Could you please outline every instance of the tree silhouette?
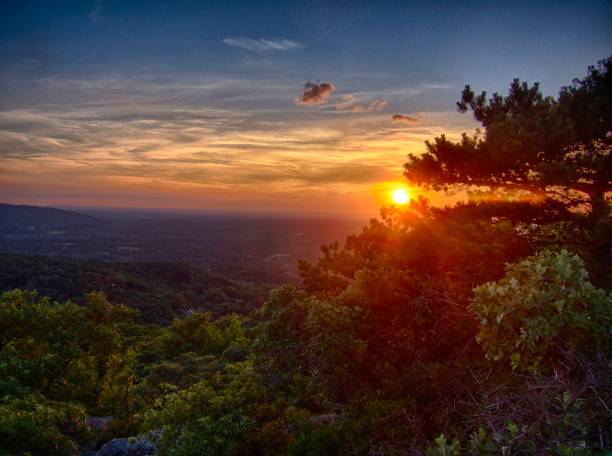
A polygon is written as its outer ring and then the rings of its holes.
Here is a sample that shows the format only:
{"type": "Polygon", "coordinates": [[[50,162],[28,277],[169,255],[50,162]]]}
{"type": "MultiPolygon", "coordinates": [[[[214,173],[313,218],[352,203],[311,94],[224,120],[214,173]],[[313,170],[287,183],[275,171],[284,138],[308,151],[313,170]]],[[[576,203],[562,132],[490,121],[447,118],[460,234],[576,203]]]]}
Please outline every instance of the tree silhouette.
{"type": "Polygon", "coordinates": [[[474,118],[484,127],[484,134],[478,133],[472,136],[464,133],[460,141],[449,140],[443,135],[425,143],[428,151],[420,156],[409,154],[404,173],[409,181],[429,189],[444,191],[484,187],[502,193],[515,192],[537,201],[552,199],[560,203],[567,210],[583,206],[589,210],[591,218],[599,219],[610,215],[605,193],[612,191],[612,72],[612,56],[589,68],[585,79],[575,79],[570,86],[562,88],[557,99],[543,96],[537,83],[530,85],[517,79],[512,82],[508,95],[504,97],[495,92],[489,99],[484,91],[477,96],[470,86],[466,85],[457,107],[460,112],[472,111],[474,118]]]}

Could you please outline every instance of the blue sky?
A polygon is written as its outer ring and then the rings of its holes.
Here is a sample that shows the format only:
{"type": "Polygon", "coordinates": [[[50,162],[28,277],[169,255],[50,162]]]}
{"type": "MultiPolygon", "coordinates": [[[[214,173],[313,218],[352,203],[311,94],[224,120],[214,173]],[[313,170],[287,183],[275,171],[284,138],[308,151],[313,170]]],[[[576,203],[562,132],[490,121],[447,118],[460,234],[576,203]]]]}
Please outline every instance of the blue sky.
{"type": "Polygon", "coordinates": [[[475,127],[468,116],[455,113],[454,104],[466,82],[477,89],[505,92],[512,77],[541,82],[544,93],[553,95],[573,78],[584,75],[588,65],[608,56],[612,48],[612,5],[608,2],[330,2],[288,2],[118,1],[32,2],[20,0],[0,3],[0,192],[13,203],[259,209],[371,212],[385,201],[381,194],[401,179],[401,166],[407,153],[423,150],[423,141],[444,132],[452,136],[475,127]],[[302,103],[305,82],[330,84],[321,97],[302,103]],[[396,113],[407,117],[407,122],[390,120],[396,113]]]}

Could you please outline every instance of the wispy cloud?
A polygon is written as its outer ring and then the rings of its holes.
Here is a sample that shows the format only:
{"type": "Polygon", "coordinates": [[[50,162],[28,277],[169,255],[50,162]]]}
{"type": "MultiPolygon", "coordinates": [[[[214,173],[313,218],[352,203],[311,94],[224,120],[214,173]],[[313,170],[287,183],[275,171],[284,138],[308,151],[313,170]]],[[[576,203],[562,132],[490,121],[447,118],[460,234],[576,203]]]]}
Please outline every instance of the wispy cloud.
{"type": "Polygon", "coordinates": [[[301,105],[317,105],[326,102],[329,97],[335,89],[335,86],[329,82],[318,83],[310,82],[306,82],[304,85],[304,90],[301,96],[295,100],[296,104],[301,105]]]}
{"type": "Polygon", "coordinates": [[[380,99],[374,100],[368,103],[357,102],[353,95],[344,95],[342,98],[343,102],[336,105],[336,111],[347,111],[357,113],[364,113],[379,112],[384,110],[388,108],[389,102],[385,99],[380,99]]]}
{"type": "Polygon", "coordinates": [[[423,87],[427,89],[455,89],[457,88],[453,85],[444,83],[425,83],[427,84],[423,84],[423,87]]]}
{"type": "MultiPolygon", "coordinates": [[[[270,208],[299,201],[305,207],[342,207],[348,210],[346,194],[355,198],[355,207],[363,207],[363,193],[373,183],[396,178],[406,153],[423,151],[423,141],[441,133],[458,133],[457,120],[469,121],[458,113],[419,113],[419,123],[413,128],[398,128],[390,124],[390,115],[378,112],[385,104],[378,93],[347,95],[341,98],[344,103],[358,103],[370,110],[358,116],[349,111],[337,111],[332,103],[315,114],[287,106],[293,91],[291,81],[274,78],[261,80],[217,78],[183,74],[172,78],[115,75],[83,80],[55,77],[28,81],[28,91],[37,95],[35,103],[14,102],[0,111],[0,195],[10,188],[23,188],[26,181],[33,195],[44,195],[46,205],[70,195],[70,202],[103,201],[113,193],[153,198],[153,203],[175,204],[168,195],[176,195],[176,204],[209,205],[250,205],[270,208]],[[53,201],[48,199],[52,193],[58,195],[53,201]],[[250,202],[240,203],[246,196],[250,202]]],[[[301,104],[320,105],[334,95],[332,82],[309,83],[299,100],[301,104]]]]}
{"type": "Polygon", "coordinates": [[[254,52],[282,51],[286,51],[306,47],[302,44],[288,39],[265,39],[261,38],[257,39],[247,38],[226,38],[222,41],[228,45],[248,50],[254,52]]]}

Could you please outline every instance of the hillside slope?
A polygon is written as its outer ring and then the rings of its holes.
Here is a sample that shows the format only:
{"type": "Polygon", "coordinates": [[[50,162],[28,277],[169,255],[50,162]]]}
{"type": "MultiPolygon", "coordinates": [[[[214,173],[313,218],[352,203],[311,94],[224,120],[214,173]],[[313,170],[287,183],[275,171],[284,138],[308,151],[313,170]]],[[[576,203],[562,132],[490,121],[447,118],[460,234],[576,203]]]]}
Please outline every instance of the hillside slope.
{"type": "Polygon", "coordinates": [[[191,310],[211,311],[216,316],[234,312],[246,315],[264,300],[267,290],[265,286],[231,280],[200,267],[181,263],[161,262],[107,262],[67,259],[69,258],[5,254],[0,253],[0,292],[18,288],[39,291],[40,294],[62,302],[69,299],[81,303],[85,294],[91,291],[103,291],[112,303],[126,305],[140,311],[140,321],[151,323],[168,323],[172,318],[183,315],[191,310]]]}
{"type": "Polygon", "coordinates": [[[66,210],[34,206],[20,205],[15,205],[0,203],[0,229],[17,229],[42,230],[42,231],[70,226],[83,225],[93,225],[102,221],[94,217],[76,212],[66,210]]]}

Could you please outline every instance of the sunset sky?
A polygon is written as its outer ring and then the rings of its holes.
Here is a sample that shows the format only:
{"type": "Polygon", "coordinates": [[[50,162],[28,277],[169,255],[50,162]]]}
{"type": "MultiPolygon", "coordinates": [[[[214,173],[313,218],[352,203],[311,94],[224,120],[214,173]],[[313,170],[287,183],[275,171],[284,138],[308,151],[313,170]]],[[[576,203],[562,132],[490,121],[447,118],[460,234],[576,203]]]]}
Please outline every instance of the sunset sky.
{"type": "Polygon", "coordinates": [[[551,96],[574,78],[586,74],[586,66],[608,56],[612,48],[612,4],[608,2],[513,2],[508,7],[499,2],[382,2],[301,1],[297,2],[112,1],[47,1],[3,0],[0,4],[0,202],[41,205],[301,211],[374,214],[402,180],[402,167],[406,154],[424,151],[424,141],[445,132],[451,137],[476,127],[469,116],[455,113],[454,104],[466,82],[478,90],[505,92],[513,77],[541,82],[544,93],[551,96]]]}

